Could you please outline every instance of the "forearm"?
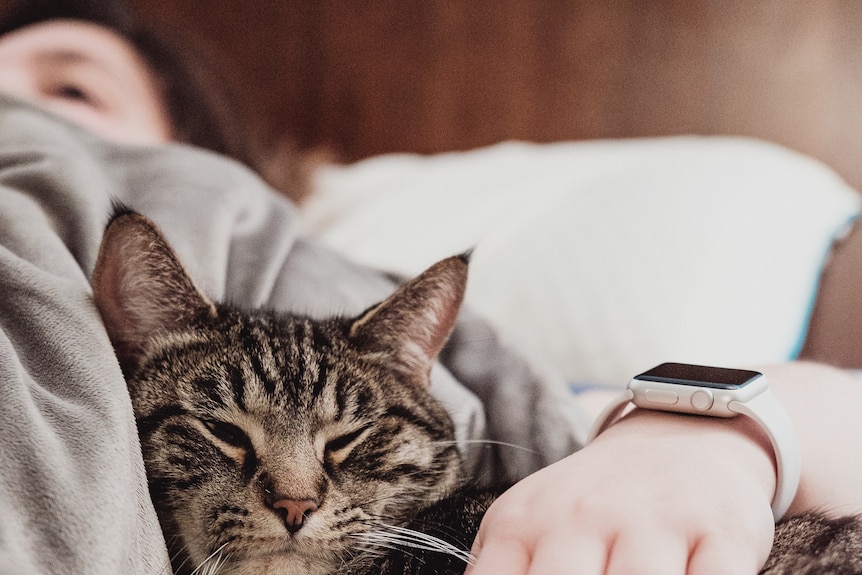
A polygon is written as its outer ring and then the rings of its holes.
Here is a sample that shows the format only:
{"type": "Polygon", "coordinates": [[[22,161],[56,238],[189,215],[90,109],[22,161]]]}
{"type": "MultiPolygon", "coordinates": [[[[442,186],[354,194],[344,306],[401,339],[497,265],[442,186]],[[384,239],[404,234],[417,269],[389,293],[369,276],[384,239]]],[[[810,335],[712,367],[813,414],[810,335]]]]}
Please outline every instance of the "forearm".
{"type": "Polygon", "coordinates": [[[841,370],[817,364],[800,362],[760,369],[768,378],[773,392],[791,415],[799,440],[802,457],[802,473],[799,489],[789,514],[810,510],[821,510],[838,515],[862,513],[862,491],[858,488],[862,481],[862,460],[855,456],[862,441],[862,419],[859,412],[862,407],[862,382],[841,370]]]}

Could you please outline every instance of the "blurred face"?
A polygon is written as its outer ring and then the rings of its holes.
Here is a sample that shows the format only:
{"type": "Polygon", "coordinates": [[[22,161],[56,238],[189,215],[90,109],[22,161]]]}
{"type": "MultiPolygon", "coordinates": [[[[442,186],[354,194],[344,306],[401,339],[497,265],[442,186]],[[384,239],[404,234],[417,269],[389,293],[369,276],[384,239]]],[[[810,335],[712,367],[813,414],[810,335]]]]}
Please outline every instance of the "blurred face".
{"type": "Polygon", "coordinates": [[[58,20],[28,26],[0,37],[0,91],[42,107],[107,139],[123,143],[142,144],[160,144],[171,140],[171,127],[168,112],[158,88],[157,79],[129,41],[108,29],[92,24],[69,20],[58,20]]]}

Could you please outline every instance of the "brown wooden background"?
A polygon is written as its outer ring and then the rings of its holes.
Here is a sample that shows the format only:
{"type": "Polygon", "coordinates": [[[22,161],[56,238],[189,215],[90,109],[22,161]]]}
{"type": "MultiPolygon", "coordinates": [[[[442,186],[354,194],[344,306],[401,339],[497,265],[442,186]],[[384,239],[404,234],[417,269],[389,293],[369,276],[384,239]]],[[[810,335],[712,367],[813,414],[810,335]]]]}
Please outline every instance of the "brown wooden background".
{"type": "Polygon", "coordinates": [[[145,21],[186,30],[202,40],[274,135],[288,134],[304,147],[328,145],[347,161],[388,151],[430,152],[470,148],[512,138],[537,141],[678,134],[740,134],[770,139],[824,160],[862,190],[862,35],[862,3],[855,0],[573,0],[391,0],[367,1],[281,0],[133,0],[145,21]]]}
{"type": "MultiPolygon", "coordinates": [[[[146,21],[185,30],[202,40],[275,139],[288,136],[305,148],[327,146],[347,161],[390,151],[432,152],[467,149],[509,139],[538,141],[692,134],[746,135],[771,140],[823,160],[862,191],[862,4],[856,0],[383,0],[134,0],[146,21]]],[[[802,356],[862,369],[862,228],[858,228],[835,252],[825,275],[802,356]]]]}
{"type": "MultiPolygon", "coordinates": [[[[862,191],[862,7],[860,0],[276,0],[131,0],[145,23],[184,35],[209,54],[275,144],[286,137],[306,149],[325,147],[346,161],[393,151],[432,152],[468,149],[510,139],[544,142],[562,140],[692,134],[748,135],[773,141],[822,159],[862,191]]],[[[862,369],[862,225],[836,250],[822,282],[803,356],[862,369]]]]}
{"type": "MultiPolygon", "coordinates": [[[[291,0],[135,0],[147,21],[185,28],[202,38],[275,138],[289,136],[306,149],[326,145],[346,161],[390,151],[433,152],[466,149],[512,138],[537,141],[687,134],[734,134],[768,139],[822,159],[862,191],[862,3],[857,0],[398,0],[363,1],[291,0]]],[[[862,368],[862,287],[862,229],[839,248],[824,278],[803,356],[862,368]]]]}

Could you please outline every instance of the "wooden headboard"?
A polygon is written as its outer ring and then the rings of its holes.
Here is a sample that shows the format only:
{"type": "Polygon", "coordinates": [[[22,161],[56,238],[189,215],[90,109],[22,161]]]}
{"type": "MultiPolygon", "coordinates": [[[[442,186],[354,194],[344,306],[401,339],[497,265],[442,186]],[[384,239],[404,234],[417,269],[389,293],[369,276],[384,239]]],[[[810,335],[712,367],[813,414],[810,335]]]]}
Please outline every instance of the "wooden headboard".
{"type": "MultiPolygon", "coordinates": [[[[290,138],[302,148],[326,147],[346,161],[392,151],[434,152],[467,149],[509,139],[547,141],[683,134],[738,134],[771,140],[824,161],[858,189],[862,189],[862,30],[862,2],[851,0],[726,0],[580,1],[558,0],[383,0],[375,2],[332,2],[324,0],[133,0],[143,20],[183,30],[199,39],[246,99],[273,139],[290,138]]],[[[856,231],[838,250],[826,274],[804,355],[862,368],[862,301],[854,287],[862,281],[862,232],[856,231]]]]}
{"type": "Polygon", "coordinates": [[[654,0],[650,2],[570,0],[383,0],[375,2],[336,2],[316,0],[134,0],[144,20],[187,30],[203,41],[275,134],[288,134],[304,147],[328,145],[347,161],[390,151],[434,152],[477,147],[506,139],[545,141],[679,134],[741,134],[775,141],[823,160],[862,190],[862,164],[856,157],[862,146],[862,4],[854,0],[725,0],[654,0]]]}

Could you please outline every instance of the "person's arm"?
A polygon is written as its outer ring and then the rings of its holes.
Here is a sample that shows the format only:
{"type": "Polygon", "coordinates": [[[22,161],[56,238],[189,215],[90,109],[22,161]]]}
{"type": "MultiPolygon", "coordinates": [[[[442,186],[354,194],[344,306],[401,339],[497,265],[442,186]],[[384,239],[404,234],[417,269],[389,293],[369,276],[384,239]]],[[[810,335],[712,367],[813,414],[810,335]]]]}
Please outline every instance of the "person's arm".
{"type": "MultiPolygon", "coordinates": [[[[478,561],[467,570],[470,575],[573,574],[624,574],[699,575],[756,573],[770,551],[774,525],[770,505],[775,487],[773,451],[761,430],[746,418],[722,419],[635,410],[582,450],[520,482],[500,498],[488,511],[473,548],[478,561]]],[[[803,465],[800,487],[789,514],[817,509],[839,514],[862,513],[862,496],[857,487],[862,479],[862,463],[847,455],[862,436],[862,420],[856,414],[862,402],[862,383],[842,371],[813,364],[797,363],[763,369],[775,394],[790,413],[799,436],[803,465]]],[[[595,396],[584,400],[597,406],[608,398],[595,396]]]]}
{"type": "Polygon", "coordinates": [[[862,381],[845,371],[817,364],[798,362],[761,370],[767,375],[774,393],[790,413],[799,437],[803,466],[799,490],[787,515],[791,515],[811,510],[823,510],[833,515],[862,514],[862,491],[858,488],[862,480],[862,460],[856,455],[862,442],[862,418],[858,417],[862,404],[862,381]]]}

